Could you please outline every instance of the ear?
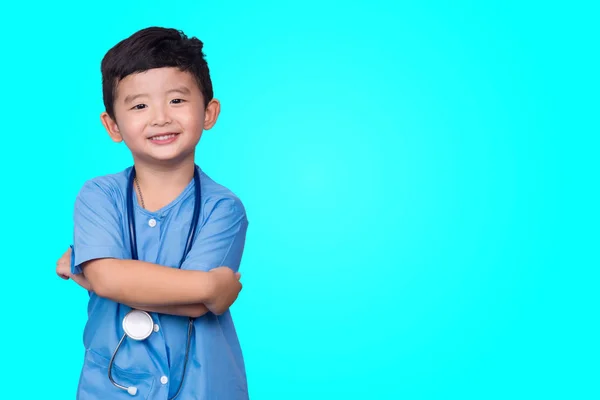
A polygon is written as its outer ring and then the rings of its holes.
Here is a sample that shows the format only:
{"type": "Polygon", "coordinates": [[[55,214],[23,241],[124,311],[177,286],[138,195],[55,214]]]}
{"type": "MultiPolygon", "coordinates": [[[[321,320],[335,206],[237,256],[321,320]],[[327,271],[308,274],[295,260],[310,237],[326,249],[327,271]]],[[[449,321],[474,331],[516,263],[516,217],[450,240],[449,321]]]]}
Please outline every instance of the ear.
{"type": "Polygon", "coordinates": [[[220,102],[216,99],[212,99],[207,106],[205,112],[204,125],[204,129],[207,130],[211,129],[215,124],[217,120],[220,113],[220,102]]]}
{"type": "Polygon", "coordinates": [[[117,124],[115,120],[113,120],[107,112],[103,112],[100,117],[101,121],[107,132],[111,138],[114,142],[119,143],[123,141],[123,138],[120,132],[117,124]]]}

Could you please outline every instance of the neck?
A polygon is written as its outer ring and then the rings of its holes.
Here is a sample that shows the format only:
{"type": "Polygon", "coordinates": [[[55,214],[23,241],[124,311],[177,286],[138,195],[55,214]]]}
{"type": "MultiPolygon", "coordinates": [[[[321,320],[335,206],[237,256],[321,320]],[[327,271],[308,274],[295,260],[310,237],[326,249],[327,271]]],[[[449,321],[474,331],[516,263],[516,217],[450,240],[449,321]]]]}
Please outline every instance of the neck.
{"type": "MultiPolygon", "coordinates": [[[[195,165],[194,160],[191,159],[176,165],[164,166],[149,165],[139,161],[135,161],[136,176],[143,198],[145,208],[150,211],[155,211],[167,205],[178,197],[185,188],[191,181],[194,175],[195,165]]],[[[134,187],[138,197],[138,202],[141,204],[140,194],[134,187]]]]}

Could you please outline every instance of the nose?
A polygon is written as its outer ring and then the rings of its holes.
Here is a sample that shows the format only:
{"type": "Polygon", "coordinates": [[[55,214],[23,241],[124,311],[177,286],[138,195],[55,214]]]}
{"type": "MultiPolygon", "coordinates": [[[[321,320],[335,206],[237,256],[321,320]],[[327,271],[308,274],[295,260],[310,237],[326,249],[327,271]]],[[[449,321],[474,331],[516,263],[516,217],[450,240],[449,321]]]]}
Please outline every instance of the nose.
{"type": "Polygon", "coordinates": [[[153,111],[151,118],[151,126],[163,126],[167,125],[171,123],[171,118],[166,107],[156,106],[152,108],[154,112],[153,111]]]}

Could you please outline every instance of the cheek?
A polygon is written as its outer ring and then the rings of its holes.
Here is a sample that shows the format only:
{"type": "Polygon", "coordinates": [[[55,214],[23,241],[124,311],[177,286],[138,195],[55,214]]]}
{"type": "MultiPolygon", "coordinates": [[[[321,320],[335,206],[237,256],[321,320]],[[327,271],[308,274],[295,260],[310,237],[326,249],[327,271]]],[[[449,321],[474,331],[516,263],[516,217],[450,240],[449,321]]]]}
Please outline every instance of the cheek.
{"type": "Polygon", "coordinates": [[[182,113],[178,119],[183,128],[190,131],[199,131],[203,129],[204,123],[204,113],[196,110],[191,110],[184,113],[182,113]]]}
{"type": "Polygon", "coordinates": [[[144,130],[146,125],[145,121],[141,118],[127,118],[119,122],[119,126],[122,136],[126,139],[132,140],[136,140],[136,137],[140,137],[144,135],[144,130]]]}

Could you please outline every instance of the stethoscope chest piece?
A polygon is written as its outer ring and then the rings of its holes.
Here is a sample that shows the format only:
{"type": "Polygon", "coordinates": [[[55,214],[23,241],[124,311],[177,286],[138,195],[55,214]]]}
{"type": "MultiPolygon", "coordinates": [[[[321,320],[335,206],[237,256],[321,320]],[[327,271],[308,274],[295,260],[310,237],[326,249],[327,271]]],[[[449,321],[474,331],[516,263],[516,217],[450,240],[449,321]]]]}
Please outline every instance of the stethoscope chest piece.
{"type": "Polygon", "coordinates": [[[153,331],[154,327],[154,323],[149,313],[139,310],[131,310],[124,318],[122,324],[125,333],[129,338],[140,341],[149,337],[153,331]]]}

